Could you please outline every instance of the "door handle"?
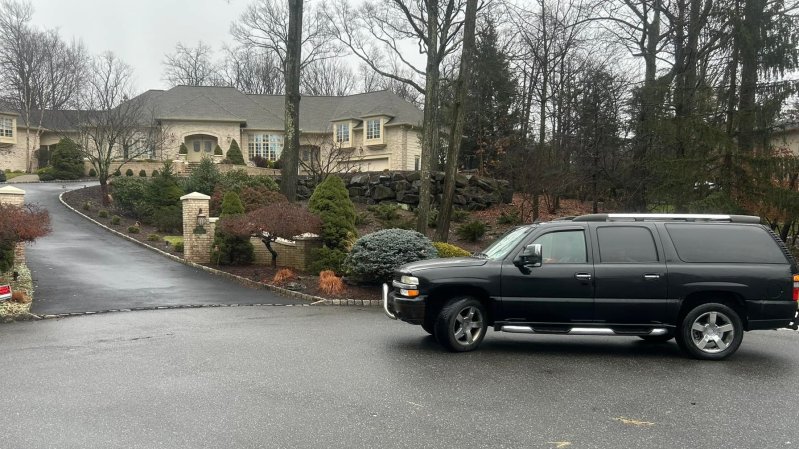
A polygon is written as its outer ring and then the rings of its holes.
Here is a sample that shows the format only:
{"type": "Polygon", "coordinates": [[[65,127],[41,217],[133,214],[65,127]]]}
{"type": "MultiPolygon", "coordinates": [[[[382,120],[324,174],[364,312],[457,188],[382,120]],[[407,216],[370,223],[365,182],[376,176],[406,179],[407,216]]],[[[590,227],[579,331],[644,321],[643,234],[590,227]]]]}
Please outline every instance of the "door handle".
{"type": "Polygon", "coordinates": [[[592,275],[588,273],[576,273],[575,276],[576,279],[582,281],[589,281],[592,279],[592,275]]]}
{"type": "Polygon", "coordinates": [[[645,280],[656,280],[661,278],[660,274],[644,274],[644,276],[643,276],[645,280]]]}

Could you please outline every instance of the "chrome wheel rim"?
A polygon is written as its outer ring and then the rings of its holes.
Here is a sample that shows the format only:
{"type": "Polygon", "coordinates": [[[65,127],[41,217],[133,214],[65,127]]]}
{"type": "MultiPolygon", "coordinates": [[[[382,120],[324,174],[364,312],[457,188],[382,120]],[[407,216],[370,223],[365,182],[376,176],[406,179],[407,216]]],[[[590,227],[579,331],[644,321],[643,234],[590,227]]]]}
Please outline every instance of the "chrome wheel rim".
{"type": "Polygon", "coordinates": [[[471,306],[463,309],[456,314],[452,329],[455,340],[460,344],[466,346],[470,345],[479,339],[483,331],[483,317],[481,312],[477,307],[471,306]]]}
{"type": "Polygon", "coordinates": [[[704,352],[712,354],[721,352],[725,350],[731,345],[735,335],[735,330],[731,319],[723,313],[716,311],[711,311],[702,314],[695,319],[691,328],[691,339],[696,348],[704,352]]]}

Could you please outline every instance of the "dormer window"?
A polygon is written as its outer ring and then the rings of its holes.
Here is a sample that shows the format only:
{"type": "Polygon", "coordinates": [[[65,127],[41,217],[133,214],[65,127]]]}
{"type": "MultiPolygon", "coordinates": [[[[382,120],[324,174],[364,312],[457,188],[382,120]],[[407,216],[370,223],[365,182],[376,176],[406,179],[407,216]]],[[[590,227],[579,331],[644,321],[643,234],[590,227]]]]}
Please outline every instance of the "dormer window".
{"type": "Polygon", "coordinates": [[[336,125],[336,142],[343,145],[350,143],[350,123],[341,123],[336,125]]]}
{"type": "Polygon", "coordinates": [[[368,140],[381,139],[381,119],[377,118],[375,119],[368,119],[366,122],[366,139],[368,140]]]}

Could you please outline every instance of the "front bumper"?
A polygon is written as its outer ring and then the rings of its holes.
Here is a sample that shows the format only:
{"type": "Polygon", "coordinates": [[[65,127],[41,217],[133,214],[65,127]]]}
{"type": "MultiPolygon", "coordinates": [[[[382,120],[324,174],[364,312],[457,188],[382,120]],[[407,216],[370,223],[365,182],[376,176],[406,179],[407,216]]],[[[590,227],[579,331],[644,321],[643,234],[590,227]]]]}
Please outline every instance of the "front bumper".
{"type": "Polygon", "coordinates": [[[396,320],[398,319],[413,324],[423,324],[425,313],[425,297],[421,296],[414,298],[408,298],[395,295],[388,284],[383,284],[382,293],[382,298],[384,313],[390,318],[396,320]]]}

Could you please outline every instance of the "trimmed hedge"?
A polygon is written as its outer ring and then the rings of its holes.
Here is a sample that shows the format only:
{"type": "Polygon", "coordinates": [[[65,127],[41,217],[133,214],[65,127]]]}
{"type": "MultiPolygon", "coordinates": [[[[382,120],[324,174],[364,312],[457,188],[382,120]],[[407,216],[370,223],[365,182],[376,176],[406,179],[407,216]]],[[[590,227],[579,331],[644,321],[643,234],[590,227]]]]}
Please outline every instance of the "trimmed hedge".
{"type": "Polygon", "coordinates": [[[372,282],[376,283],[390,281],[394,270],[401,265],[416,261],[438,257],[438,252],[429,239],[419,232],[399,229],[387,229],[363,236],[356,241],[346,261],[347,268],[354,278],[363,282],[372,282]]]}

